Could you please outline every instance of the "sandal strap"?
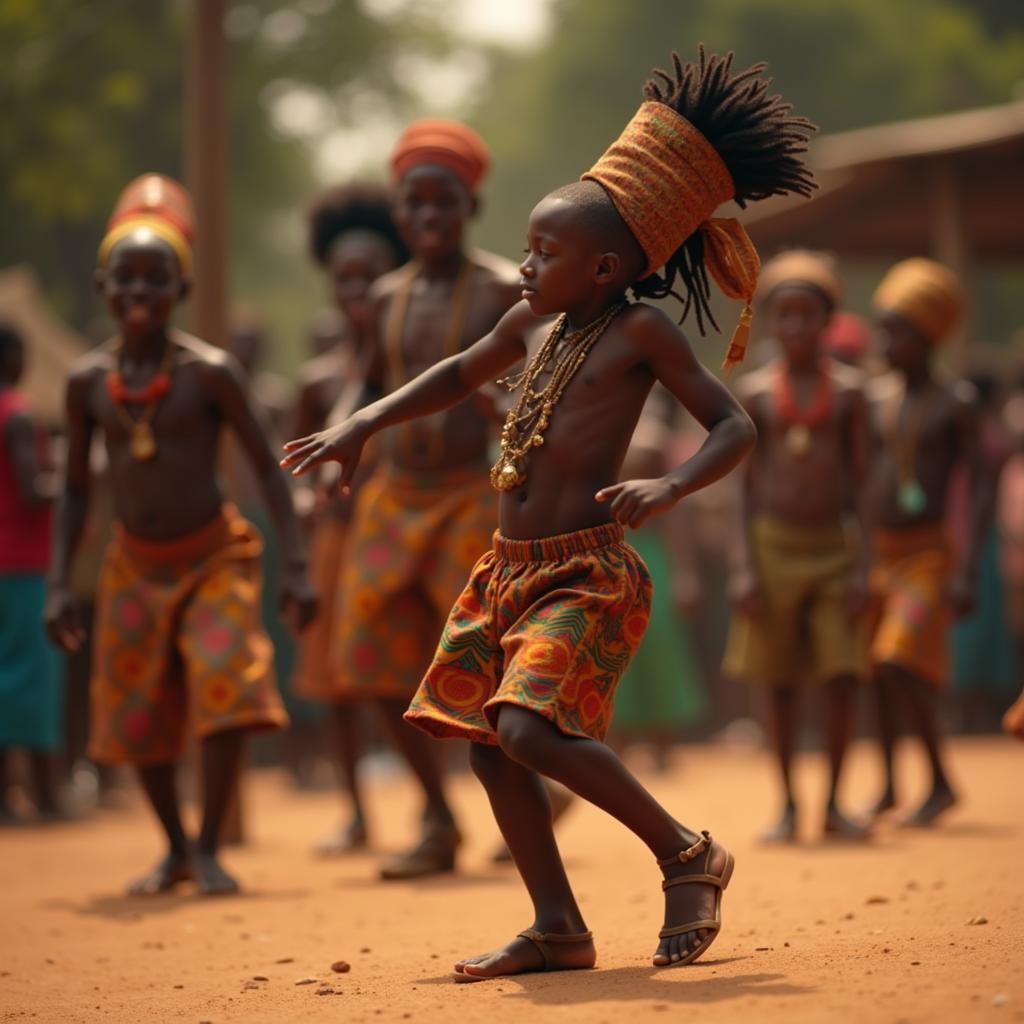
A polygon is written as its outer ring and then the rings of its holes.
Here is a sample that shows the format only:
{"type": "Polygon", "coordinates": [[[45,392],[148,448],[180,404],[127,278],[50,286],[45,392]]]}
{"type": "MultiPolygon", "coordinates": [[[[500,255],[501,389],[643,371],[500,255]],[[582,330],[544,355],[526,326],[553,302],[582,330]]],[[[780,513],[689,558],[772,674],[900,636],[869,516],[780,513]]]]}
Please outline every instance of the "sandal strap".
{"type": "Polygon", "coordinates": [[[720,930],[721,925],[720,921],[710,919],[685,924],[685,925],[663,928],[659,932],[659,938],[667,938],[692,932],[702,930],[708,930],[716,932],[720,930]]]}
{"type": "Polygon", "coordinates": [[[551,970],[554,960],[549,944],[567,944],[588,942],[592,940],[592,932],[574,933],[543,933],[530,927],[520,932],[517,937],[521,937],[533,943],[540,953],[543,960],[544,970],[551,970]]]}
{"type": "Polygon", "coordinates": [[[685,875],[663,880],[662,885],[663,892],[672,887],[685,884],[704,884],[722,888],[722,877],[708,874],[695,874],[693,875],[685,875]]]}
{"type": "Polygon", "coordinates": [[[658,867],[668,867],[680,863],[687,863],[695,858],[710,848],[712,841],[710,833],[706,830],[702,830],[700,839],[690,847],[671,857],[657,860],[658,867]]]}

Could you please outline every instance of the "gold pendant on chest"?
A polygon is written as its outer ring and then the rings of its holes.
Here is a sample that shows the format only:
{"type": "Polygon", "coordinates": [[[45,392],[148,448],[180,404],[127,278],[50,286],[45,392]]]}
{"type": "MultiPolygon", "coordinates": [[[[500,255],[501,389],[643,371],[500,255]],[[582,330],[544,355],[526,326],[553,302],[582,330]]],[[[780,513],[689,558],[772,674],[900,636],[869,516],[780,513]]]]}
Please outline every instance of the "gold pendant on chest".
{"type": "Polygon", "coordinates": [[[785,435],[785,444],[791,454],[801,457],[807,455],[811,446],[811,435],[810,428],[804,423],[794,423],[788,429],[785,435]]]}
{"type": "Polygon", "coordinates": [[[150,424],[146,421],[139,421],[132,426],[130,445],[132,456],[139,461],[147,461],[155,457],[156,451],[156,441],[150,424]]]}

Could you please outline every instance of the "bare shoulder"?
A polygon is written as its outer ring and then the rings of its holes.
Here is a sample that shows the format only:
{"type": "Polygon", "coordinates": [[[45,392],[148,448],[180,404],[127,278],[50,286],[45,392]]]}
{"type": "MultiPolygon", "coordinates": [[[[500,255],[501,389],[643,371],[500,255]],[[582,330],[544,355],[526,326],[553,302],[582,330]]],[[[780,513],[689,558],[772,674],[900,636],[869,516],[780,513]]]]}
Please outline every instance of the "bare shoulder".
{"type": "Polygon", "coordinates": [[[370,299],[377,306],[390,300],[407,281],[411,272],[409,263],[407,263],[378,277],[370,287],[370,299]]]}
{"type": "Polygon", "coordinates": [[[745,401],[751,400],[768,393],[773,389],[778,372],[779,363],[778,359],[772,359],[766,364],[743,375],[737,383],[736,388],[738,395],[745,401]]]}
{"type": "Polygon", "coordinates": [[[835,360],[830,360],[828,367],[828,374],[835,392],[839,394],[862,394],[865,390],[867,382],[866,374],[854,367],[849,366],[835,360]]]}
{"type": "Polygon", "coordinates": [[[117,365],[116,348],[116,341],[111,339],[81,356],[73,364],[68,376],[68,387],[80,388],[89,384],[98,376],[105,375],[115,369],[117,365]]]}
{"type": "Polygon", "coordinates": [[[904,392],[904,386],[900,377],[894,372],[888,372],[868,380],[866,388],[866,396],[870,404],[876,406],[882,406],[899,400],[904,392]]]}
{"type": "Polygon", "coordinates": [[[521,278],[518,265],[502,256],[483,250],[474,249],[471,254],[471,258],[484,280],[493,282],[499,285],[518,285],[521,278]]]}
{"type": "Polygon", "coordinates": [[[617,317],[613,327],[615,332],[636,349],[639,356],[647,357],[665,351],[667,347],[692,356],[692,351],[685,335],[679,325],[660,309],[642,302],[636,302],[631,304],[617,317]]]}
{"type": "Polygon", "coordinates": [[[299,374],[299,385],[302,389],[318,386],[323,382],[337,378],[345,372],[346,362],[343,356],[337,351],[330,351],[317,356],[309,360],[300,367],[299,374]]]}
{"type": "Polygon", "coordinates": [[[177,366],[186,367],[196,372],[203,383],[214,387],[242,387],[243,373],[237,359],[229,352],[182,331],[174,331],[172,338],[180,352],[177,366]]]}

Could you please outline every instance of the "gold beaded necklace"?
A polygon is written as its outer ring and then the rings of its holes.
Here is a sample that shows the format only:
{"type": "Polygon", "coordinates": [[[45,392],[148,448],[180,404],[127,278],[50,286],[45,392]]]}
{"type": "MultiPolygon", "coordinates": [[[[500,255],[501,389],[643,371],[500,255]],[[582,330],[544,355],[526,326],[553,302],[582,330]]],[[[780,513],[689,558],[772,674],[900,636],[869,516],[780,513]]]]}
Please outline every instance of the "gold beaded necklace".
{"type": "Polygon", "coordinates": [[[500,441],[501,455],[490,471],[490,482],[498,491],[510,491],[526,480],[526,456],[532,448],[541,446],[554,409],[566,388],[582,365],[590,351],[615,317],[629,305],[623,300],[610,307],[601,316],[576,332],[566,335],[567,315],[559,316],[537,353],[523,372],[497,381],[511,392],[523,388],[514,406],[507,414],[500,441]],[[558,343],[563,339],[566,343],[565,350],[553,367],[549,381],[539,393],[533,389],[536,380],[552,360],[558,343]]]}

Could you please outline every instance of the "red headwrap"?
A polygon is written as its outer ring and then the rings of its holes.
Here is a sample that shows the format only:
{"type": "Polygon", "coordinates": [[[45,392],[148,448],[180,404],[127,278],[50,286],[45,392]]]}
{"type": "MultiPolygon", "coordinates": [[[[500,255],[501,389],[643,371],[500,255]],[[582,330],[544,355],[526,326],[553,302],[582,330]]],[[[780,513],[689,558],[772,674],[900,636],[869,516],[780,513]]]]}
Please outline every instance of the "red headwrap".
{"type": "Polygon", "coordinates": [[[395,180],[399,179],[413,168],[424,165],[437,165],[451,171],[470,192],[474,193],[490,166],[490,154],[482,139],[470,128],[459,122],[436,119],[425,119],[411,123],[398,139],[391,158],[391,166],[395,180]]]}

